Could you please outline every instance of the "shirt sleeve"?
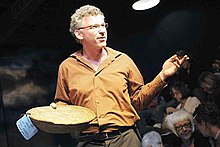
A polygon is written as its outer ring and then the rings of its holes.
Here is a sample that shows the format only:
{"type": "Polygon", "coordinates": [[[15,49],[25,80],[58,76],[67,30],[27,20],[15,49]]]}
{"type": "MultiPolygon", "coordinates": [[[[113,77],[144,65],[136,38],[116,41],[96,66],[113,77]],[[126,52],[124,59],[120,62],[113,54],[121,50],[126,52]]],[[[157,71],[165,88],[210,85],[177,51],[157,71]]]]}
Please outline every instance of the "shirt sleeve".
{"type": "Polygon", "coordinates": [[[62,64],[59,66],[58,75],[56,89],[54,100],[56,102],[60,102],[58,101],[64,102],[68,104],[71,103],[70,100],[68,93],[69,93],[68,90],[68,86],[65,80],[66,79],[65,77],[63,64],[62,64]]]}
{"type": "Polygon", "coordinates": [[[132,105],[134,106],[136,110],[142,110],[142,109],[147,107],[147,106],[156,95],[158,95],[163,88],[166,84],[166,82],[161,79],[159,75],[158,75],[150,82],[146,84],[144,84],[143,78],[141,74],[134,63],[132,61],[130,67],[129,82],[129,86],[131,98],[132,105]]]}

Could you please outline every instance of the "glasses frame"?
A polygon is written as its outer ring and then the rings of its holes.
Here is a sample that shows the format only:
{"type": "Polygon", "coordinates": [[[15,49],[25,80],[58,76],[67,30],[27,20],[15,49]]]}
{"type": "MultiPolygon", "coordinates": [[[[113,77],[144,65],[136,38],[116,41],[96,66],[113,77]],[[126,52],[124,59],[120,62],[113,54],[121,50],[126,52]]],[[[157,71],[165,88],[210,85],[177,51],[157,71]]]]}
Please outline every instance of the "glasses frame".
{"type": "Polygon", "coordinates": [[[176,131],[178,131],[178,132],[183,130],[183,128],[187,129],[191,127],[193,125],[190,123],[191,122],[187,123],[181,126],[177,127],[175,127],[176,131]]]}
{"type": "Polygon", "coordinates": [[[78,28],[77,30],[86,29],[95,30],[101,28],[106,28],[104,29],[108,28],[108,23],[104,23],[100,24],[96,24],[83,27],[78,28]]]}

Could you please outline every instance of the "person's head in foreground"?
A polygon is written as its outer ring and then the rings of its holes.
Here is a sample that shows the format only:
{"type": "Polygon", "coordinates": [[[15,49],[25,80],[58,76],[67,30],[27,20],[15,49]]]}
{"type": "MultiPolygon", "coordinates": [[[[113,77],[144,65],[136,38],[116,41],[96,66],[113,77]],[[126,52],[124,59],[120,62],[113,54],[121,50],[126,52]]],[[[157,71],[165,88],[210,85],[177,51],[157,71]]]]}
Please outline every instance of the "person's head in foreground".
{"type": "Polygon", "coordinates": [[[163,144],[161,136],[158,132],[154,131],[151,131],[147,133],[143,136],[142,141],[142,147],[164,147],[163,144]]]}

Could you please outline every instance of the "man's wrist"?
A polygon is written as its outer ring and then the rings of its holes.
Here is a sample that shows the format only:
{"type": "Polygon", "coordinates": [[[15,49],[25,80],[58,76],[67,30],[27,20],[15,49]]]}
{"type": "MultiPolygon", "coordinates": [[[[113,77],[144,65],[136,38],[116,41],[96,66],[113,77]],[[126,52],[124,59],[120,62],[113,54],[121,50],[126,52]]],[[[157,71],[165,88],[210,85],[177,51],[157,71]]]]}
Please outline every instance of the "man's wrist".
{"type": "Polygon", "coordinates": [[[159,74],[160,78],[164,81],[166,81],[166,77],[167,78],[163,72],[162,70],[159,74]]]}
{"type": "Polygon", "coordinates": [[[162,70],[159,74],[160,78],[165,82],[168,83],[170,79],[170,76],[168,76],[163,73],[163,72],[162,70]]]}

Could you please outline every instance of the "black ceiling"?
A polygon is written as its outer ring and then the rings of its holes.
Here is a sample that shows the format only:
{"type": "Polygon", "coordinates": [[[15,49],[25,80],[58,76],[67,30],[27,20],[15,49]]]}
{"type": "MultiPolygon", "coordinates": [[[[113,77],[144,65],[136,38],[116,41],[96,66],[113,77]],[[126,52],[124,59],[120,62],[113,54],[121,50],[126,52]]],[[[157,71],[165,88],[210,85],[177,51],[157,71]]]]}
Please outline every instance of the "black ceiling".
{"type": "Polygon", "coordinates": [[[141,11],[134,11],[131,6],[137,0],[107,0],[103,1],[99,0],[1,0],[0,5],[0,17],[1,21],[0,28],[0,45],[3,46],[55,46],[71,46],[74,41],[72,37],[68,31],[69,27],[69,19],[72,12],[77,8],[84,4],[90,4],[98,6],[106,14],[106,20],[110,23],[109,32],[114,38],[122,38],[137,32],[141,32],[144,27],[146,32],[146,30],[150,30],[167,12],[179,9],[200,9],[206,12],[213,12],[212,15],[220,12],[220,6],[218,0],[162,0],[158,6],[149,10],[141,11]]]}

